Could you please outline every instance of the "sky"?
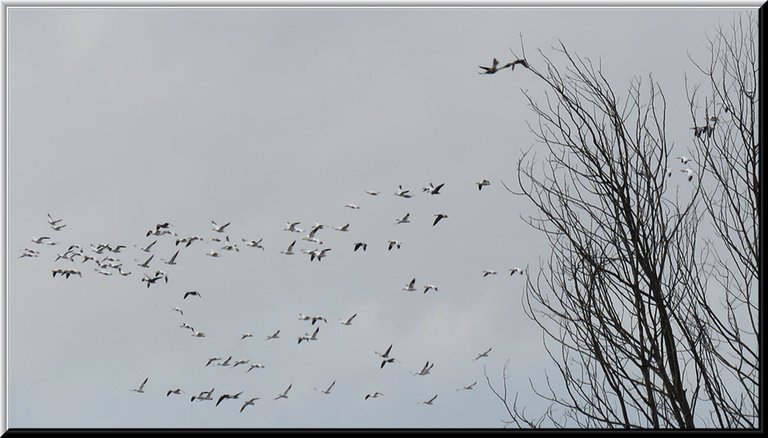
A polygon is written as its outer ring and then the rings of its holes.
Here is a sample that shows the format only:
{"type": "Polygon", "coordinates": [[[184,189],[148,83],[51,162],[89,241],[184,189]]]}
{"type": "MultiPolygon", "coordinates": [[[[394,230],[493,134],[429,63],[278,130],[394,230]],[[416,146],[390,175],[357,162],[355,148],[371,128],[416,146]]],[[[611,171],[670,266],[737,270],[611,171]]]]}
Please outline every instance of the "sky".
{"type": "Polygon", "coordinates": [[[498,387],[505,362],[509,364],[508,388],[532,414],[547,407],[529,388],[556,372],[544,350],[541,331],[521,309],[525,276],[509,276],[509,269],[519,265],[535,276],[547,251],[545,239],[522,220],[534,212],[526,201],[507,192],[500,182],[514,186],[517,159],[536,142],[526,123],[535,122],[521,92],[541,96],[542,85],[520,68],[483,76],[477,73],[495,57],[504,63],[519,55],[521,34],[529,63],[538,65],[560,40],[578,55],[600,61],[610,82],[623,91],[633,76],[653,76],[667,94],[667,126],[679,152],[690,145],[684,78],[696,76],[688,56],[705,56],[706,32],[734,17],[735,8],[538,9],[534,8],[11,8],[7,9],[7,279],[7,426],[13,428],[67,427],[166,428],[500,428],[506,413],[485,382],[484,369],[498,387]],[[86,254],[98,243],[127,246],[116,256],[131,275],[100,275],[92,262],[54,260],[72,244],[80,244],[86,254]],[[211,356],[262,363],[266,368],[204,366],[211,356]],[[316,233],[323,245],[300,240],[316,221],[326,227],[316,233]],[[169,278],[148,287],[141,277],[160,268],[169,278]],[[176,235],[146,236],[147,230],[165,221],[176,235]],[[390,345],[398,361],[381,368],[378,355],[390,345]],[[138,249],[156,240],[149,270],[136,265],[150,255],[138,249]],[[226,251],[210,238],[228,236],[240,251],[226,251]],[[300,249],[332,248],[319,263],[300,249]],[[82,277],[51,277],[56,268],[81,270],[82,277]],[[213,387],[214,401],[190,402],[190,397],[213,387]],[[195,235],[204,238],[188,247],[176,246],[175,239],[195,235]],[[297,338],[319,326],[318,340],[297,344],[297,338]],[[242,392],[241,398],[214,405],[220,394],[242,392]],[[298,320],[299,313],[324,316],[328,323],[298,320]],[[445,184],[437,196],[421,191],[428,183],[445,184]],[[67,225],[58,232],[50,229],[47,213],[67,225]],[[283,230],[287,221],[300,221],[301,234],[283,230]],[[436,365],[428,376],[414,376],[427,361],[436,365]],[[410,199],[394,196],[400,184],[415,195],[410,199]],[[18,257],[26,247],[40,250],[40,257],[18,257]],[[31,243],[38,236],[50,236],[56,246],[31,243]],[[246,246],[242,239],[262,240],[263,250],[246,246]],[[211,222],[230,223],[223,234],[213,231],[211,222]],[[402,241],[401,249],[386,250],[389,239],[402,241]],[[354,242],[368,242],[367,252],[353,251],[354,242]],[[271,400],[292,384],[287,400],[271,400]],[[162,263],[180,249],[176,266],[162,263]],[[418,292],[401,290],[414,277],[418,292]],[[207,335],[194,338],[183,322],[207,335]],[[484,178],[492,183],[479,192],[475,183],[484,178]],[[296,255],[281,254],[294,239],[296,255]],[[378,391],[385,396],[364,401],[364,395],[378,391]],[[199,290],[201,297],[181,298],[189,290],[199,290]],[[165,396],[171,388],[181,388],[185,394],[165,396]],[[261,398],[240,413],[243,401],[261,398]],[[357,313],[351,327],[338,323],[357,313]],[[483,269],[495,269],[499,275],[483,277],[483,269]],[[132,392],[147,377],[144,393],[132,392]],[[331,395],[318,392],[334,381],[331,395]],[[394,224],[408,212],[411,223],[394,224]],[[421,293],[429,282],[439,290],[421,293]],[[448,217],[432,226],[438,212],[448,217]],[[472,360],[490,347],[489,357],[472,360]],[[279,329],[280,339],[264,340],[279,329]],[[473,390],[456,390],[477,381],[473,390]],[[432,406],[420,403],[438,395],[432,406]],[[348,223],[348,232],[332,230],[348,223]],[[213,248],[223,256],[205,256],[213,248]]]}

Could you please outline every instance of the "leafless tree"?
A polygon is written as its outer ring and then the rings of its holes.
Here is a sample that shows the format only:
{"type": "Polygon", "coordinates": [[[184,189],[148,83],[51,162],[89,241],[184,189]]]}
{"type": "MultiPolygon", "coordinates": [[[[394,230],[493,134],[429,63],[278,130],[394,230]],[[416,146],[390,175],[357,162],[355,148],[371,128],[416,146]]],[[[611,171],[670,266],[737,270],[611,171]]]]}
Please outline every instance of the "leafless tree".
{"type": "MultiPolygon", "coordinates": [[[[666,127],[666,99],[654,78],[633,80],[625,93],[617,93],[597,65],[570,53],[562,43],[556,50],[563,67],[540,51],[541,66],[528,60],[524,66],[545,86],[543,98],[524,93],[537,121],[529,125],[543,154],[531,149],[518,161],[517,188],[508,190],[531,201],[538,213],[525,221],[546,235],[552,251],[538,275],[527,274],[524,307],[528,316],[543,330],[544,344],[560,378],[555,384],[547,375],[544,389],[531,385],[534,392],[550,402],[550,409],[534,419],[507,398],[506,377],[501,392],[487,382],[510,416],[506,422],[519,427],[560,426],[614,428],[759,428],[757,303],[755,289],[758,272],[758,185],[755,105],[742,98],[740,108],[736,94],[753,83],[757,75],[756,54],[752,29],[728,34],[721,32],[711,41],[714,60],[706,71],[714,84],[735,94],[729,100],[714,97],[708,101],[729,102],[729,112],[740,121],[709,120],[704,126],[718,126],[690,133],[689,127],[666,127]],[[682,131],[697,138],[700,146],[696,161],[701,167],[682,176],[667,133],[682,131]],[[720,74],[723,65],[732,67],[734,52],[745,58],[743,62],[744,87],[725,85],[720,74]],[[718,231],[718,240],[703,238],[711,227],[718,231]],[[724,245],[730,258],[724,259],[717,248],[724,245]],[[720,150],[709,146],[718,141],[720,150]],[[744,146],[732,144],[743,139],[744,146]]],[[[740,76],[731,73],[726,82],[740,76]]]]}

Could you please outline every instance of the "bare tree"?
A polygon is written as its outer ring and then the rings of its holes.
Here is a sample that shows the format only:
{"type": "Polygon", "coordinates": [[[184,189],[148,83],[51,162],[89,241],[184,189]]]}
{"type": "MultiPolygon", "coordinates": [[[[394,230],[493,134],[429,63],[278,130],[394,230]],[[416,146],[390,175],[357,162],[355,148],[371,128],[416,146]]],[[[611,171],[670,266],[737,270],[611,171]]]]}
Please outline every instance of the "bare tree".
{"type": "MultiPolygon", "coordinates": [[[[620,98],[597,65],[570,53],[562,43],[555,51],[563,58],[563,68],[541,52],[541,71],[528,60],[523,64],[546,88],[542,103],[524,93],[538,122],[528,125],[544,151],[543,160],[530,150],[518,161],[517,190],[506,189],[529,200],[539,212],[526,223],[545,234],[553,251],[536,277],[527,274],[524,307],[528,316],[543,329],[545,346],[561,380],[554,384],[547,375],[545,390],[532,386],[534,392],[551,403],[549,410],[533,419],[517,407],[517,396],[510,407],[504,378],[503,395],[488,383],[511,417],[507,422],[521,427],[554,426],[642,428],[758,427],[757,369],[758,363],[755,288],[757,276],[757,213],[745,213],[746,199],[757,198],[757,148],[749,144],[750,157],[742,161],[754,166],[737,187],[730,176],[716,186],[703,176],[732,174],[728,160],[711,148],[698,159],[707,169],[699,171],[679,169],[667,138],[665,95],[653,79],[634,79],[620,98]],[[711,226],[720,231],[721,240],[734,235],[732,243],[724,242],[733,256],[728,264],[718,256],[716,243],[702,238],[702,230],[711,226]],[[752,256],[755,268],[749,282],[734,280],[734,276],[750,269],[740,255],[752,256]],[[714,201],[713,193],[746,188],[754,191],[725,194],[723,204],[714,201]],[[722,205],[733,204],[733,199],[741,199],[723,220],[722,205]],[[749,316],[746,329],[738,318],[749,316]],[[733,234],[734,221],[743,227],[733,234]]],[[[705,149],[716,137],[731,154],[742,154],[744,149],[732,151],[726,133],[708,128],[720,122],[707,117],[706,128],[693,131],[705,149]]]]}

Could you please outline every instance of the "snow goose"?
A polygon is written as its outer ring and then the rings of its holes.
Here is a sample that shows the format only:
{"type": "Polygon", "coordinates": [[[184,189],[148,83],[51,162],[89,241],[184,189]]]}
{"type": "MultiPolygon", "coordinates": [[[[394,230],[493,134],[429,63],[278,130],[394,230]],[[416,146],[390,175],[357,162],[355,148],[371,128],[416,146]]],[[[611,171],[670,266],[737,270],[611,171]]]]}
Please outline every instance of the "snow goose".
{"type": "Polygon", "coordinates": [[[355,313],[355,314],[348,318],[347,320],[339,319],[342,325],[349,326],[352,324],[352,320],[356,317],[357,313],[355,313]]]}
{"type": "Polygon", "coordinates": [[[206,362],[206,367],[210,365],[213,362],[219,361],[223,358],[214,356],[213,357],[209,357],[207,363],[206,362]]]}
{"type": "Polygon", "coordinates": [[[179,388],[175,388],[177,389],[171,389],[167,391],[167,398],[171,394],[179,395],[183,393],[183,391],[179,388]]]}
{"type": "Polygon", "coordinates": [[[259,397],[254,397],[244,402],[244,403],[240,409],[240,413],[241,412],[248,406],[251,406],[255,404],[254,402],[260,399],[259,397]]]}
{"type": "Polygon", "coordinates": [[[173,310],[180,313],[182,316],[183,314],[183,313],[182,309],[181,309],[177,306],[173,307],[172,310],[173,310]]]}
{"type": "Polygon", "coordinates": [[[292,384],[290,384],[283,393],[277,394],[279,395],[272,400],[274,401],[280,399],[287,399],[288,397],[287,395],[292,386],[292,384]]]}
{"type": "Polygon", "coordinates": [[[195,332],[194,328],[183,322],[180,326],[180,328],[187,328],[194,332],[195,332]]]}
{"type": "Polygon", "coordinates": [[[495,58],[493,58],[491,67],[478,66],[485,71],[479,72],[479,74],[489,75],[494,74],[503,69],[511,67],[514,64],[511,62],[499,67],[499,61],[495,58]]]}
{"type": "Polygon", "coordinates": [[[483,186],[488,186],[491,184],[489,180],[485,179],[475,183],[478,187],[478,190],[481,191],[483,186]]]}
{"type": "Polygon", "coordinates": [[[189,296],[196,296],[199,298],[201,298],[201,293],[200,295],[199,291],[188,291],[184,293],[183,299],[185,299],[189,296]]]}
{"type": "Polygon", "coordinates": [[[247,333],[243,333],[241,336],[241,340],[242,340],[246,338],[253,337],[252,333],[248,332],[247,333]]]}
{"type": "Polygon", "coordinates": [[[439,213],[441,214],[436,214],[434,215],[436,218],[433,223],[433,226],[437,225],[437,224],[440,220],[449,217],[445,214],[439,213]]]}
{"type": "Polygon", "coordinates": [[[343,226],[339,227],[333,227],[334,230],[339,231],[345,232],[349,231],[349,228],[350,224],[348,223],[343,226]]]}
{"type": "Polygon", "coordinates": [[[233,368],[241,364],[246,364],[251,361],[248,359],[244,359],[240,360],[237,360],[232,366],[233,368]]]}
{"type": "Polygon", "coordinates": [[[139,263],[138,266],[146,268],[149,268],[149,264],[152,259],[153,259],[154,255],[153,253],[147,260],[142,263],[139,263]]]}
{"type": "Polygon", "coordinates": [[[223,225],[219,226],[215,221],[211,221],[211,222],[213,225],[212,230],[219,233],[223,233],[227,226],[228,227],[229,226],[231,222],[229,222],[223,225]]]}
{"type": "Polygon", "coordinates": [[[259,363],[251,363],[253,364],[249,365],[249,369],[245,372],[250,372],[252,369],[257,368],[265,368],[265,366],[259,363]]]}
{"type": "Polygon", "coordinates": [[[366,190],[365,189],[365,193],[366,193],[372,196],[376,196],[380,194],[380,191],[366,190]]]}
{"type": "Polygon", "coordinates": [[[271,335],[268,335],[265,339],[265,340],[278,339],[279,337],[280,330],[277,330],[276,332],[271,335]]]}
{"type": "Polygon", "coordinates": [[[414,196],[408,192],[410,192],[411,191],[403,189],[402,185],[400,185],[398,186],[399,190],[394,194],[397,196],[405,198],[411,198],[414,196]]]}
{"type": "Polygon", "coordinates": [[[402,218],[399,218],[395,220],[395,224],[397,224],[410,223],[409,219],[410,213],[406,213],[402,218]]]}
{"type": "Polygon", "coordinates": [[[434,185],[430,182],[428,187],[424,187],[421,189],[425,192],[428,192],[429,194],[436,195],[440,194],[440,190],[444,185],[444,183],[440,184],[437,186],[432,186],[434,185]]]}
{"type": "Polygon", "coordinates": [[[429,284],[424,286],[424,290],[423,293],[425,294],[431,289],[436,291],[437,293],[438,289],[435,285],[429,284]]]}
{"type": "Polygon", "coordinates": [[[367,243],[361,242],[356,242],[354,245],[354,249],[355,253],[358,249],[362,248],[364,252],[365,251],[367,250],[367,243]]]}
{"type": "Polygon", "coordinates": [[[677,159],[681,161],[681,163],[685,165],[686,164],[691,160],[689,157],[685,156],[678,156],[677,159]]]}
{"type": "Polygon", "coordinates": [[[384,394],[377,391],[378,392],[376,392],[372,394],[368,394],[365,396],[365,400],[367,400],[370,398],[376,398],[380,396],[383,396],[384,394]]]}
{"type": "Polygon", "coordinates": [[[316,388],[313,389],[327,395],[331,395],[330,394],[332,388],[335,384],[335,379],[330,385],[329,387],[323,390],[319,390],[316,388]]]}
{"type": "Polygon", "coordinates": [[[432,405],[434,400],[436,399],[438,395],[437,394],[429,400],[427,401],[423,401],[422,404],[428,405],[432,405]]]}
{"type": "Polygon", "coordinates": [[[131,274],[131,272],[125,272],[120,268],[122,267],[118,267],[118,273],[122,276],[127,276],[131,274]]]}
{"type": "Polygon", "coordinates": [[[345,207],[352,209],[354,209],[356,210],[361,208],[355,204],[345,204],[345,207]]]}
{"type": "Polygon", "coordinates": [[[388,348],[383,354],[375,351],[373,352],[382,358],[387,359],[385,358],[389,358],[389,354],[391,351],[393,344],[391,344],[388,348]]]}
{"type": "Polygon", "coordinates": [[[493,270],[483,270],[483,277],[487,277],[489,275],[496,275],[497,273],[497,271],[493,270]]]}
{"type": "Polygon", "coordinates": [[[229,356],[227,359],[222,362],[216,365],[219,366],[223,366],[225,367],[230,366],[230,362],[232,358],[232,356],[229,356]]]}
{"type": "Polygon", "coordinates": [[[209,250],[209,252],[205,254],[211,257],[216,257],[216,258],[220,257],[220,254],[214,250],[209,250]]]}
{"type": "Polygon", "coordinates": [[[318,340],[317,336],[320,327],[317,327],[315,331],[310,335],[306,332],[304,336],[300,336],[298,339],[298,344],[300,344],[302,340],[309,341],[311,341],[318,340]]]}
{"type": "Polygon", "coordinates": [[[292,255],[294,254],[293,250],[295,243],[296,245],[296,240],[294,240],[288,247],[286,251],[280,251],[281,254],[288,255],[292,255]]]}
{"type": "Polygon", "coordinates": [[[423,368],[419,372],[411,373],[414,375],[419,375],[424,376],[430,373],[431,370],[434,365],[434,363],[430,365],[429,361],[427,361],[423,368]]]}
{"type": "Polygon", "coordinates": [[[250,247],[254,247],[262,249],[264,252],[265,248],[261,245],[262,240],[263,241],[263,237],[257,241],[253,240],[242,239],[243,242],[246,242],[246,245],[250,247]]]}
{"type": "Polygon", "coordinates": [[[692,180],[694,176],[695,175],[693,170],[689,168],[687,168],[682,170],[681,171],[681,172],[686,173],[688,181],[692,181],[692,180]]]}
{"type": "Polygon", "coordinates": [[[46,242],[46,241],[52,239],[48,236],[41,236],[37,238],[31,240],[32,243],[39,244],[46,244],[53,245],[53,243],[46,242]]]}
{"type": "Polygon", "coordinates": [[[59,225],[52,225],[51,228],[55,231],[59,231],[63,228],[66,227],[66,224],[63,224],[59,225]]]}
{"type": "Polygon", "coordinates": [[[148,376],[141,384],[139,387],[131,390],[139,393],[144,393],[144,387],[148,380],[148,376]]]}
{"type": "Polygon", "coordinates": [[[190,336],[197,337],[205,337],[205,333],[203,332],[194,331],[192,335],[190,336]]]}
{"type": "Polygon", "coordinates": [[[492,347],[490,348],[484,352],[483,353],[479,353],[478,356],[474,359],[472,360],[477,360],[484,357],[488,357],[488,353],[492,350],[492,347]]]}
{"type": "Polygon", "coordinates": [[[524,274],[524,270],[518,267],[514,267],[509,270],[510,272],[510,276],[514,275],[516,273],[520,273],[518,274],[522,275],[524,274]]]}
{"type": "Polygon", "coordinates": [[[215,389],[216,388],[214,388],[209,391],[206,391],[200,392],[200,394],[196,396],[192,396],[191,399],[192,402],[196,400],[203,401],[208,400],[212,400],[212,394],[215,389]]]}
{"type": "Polygon", "coordinates": [[[52,226],[54,226],[58,224],[58,222],[62,221],[64,219],[56,219],[54,220],[50,213],[47,213],[48,219],[48,223],[52,226]]]}
{"type": "Polygon", "coordinates": [[[458,389],[457,390],[457,391],[462,390],[473,390],[475,385],[478,383],[476,381],[469,385],[462,386],[462,388],[458,389]]]}
{"type": "Polygon", "coordinates": [[[285,231],[288,231],[301,233],[304,231],[296,227],[302,222],[286,222],[286,228],[282,229],[285,231]]]}
{"type": "Polygon", "coordinates": [[[101,269],[95,268],[94,270],[100,274],[106,276],[111,276],[112,274],[112,272],[101,269]]]}
{"type": "Polygon", "coordinates": [[[417,290],[415,286],[415,278],[414,278],[409,282],[407,283],[405,287],[402,288],[402,290],[407,291],[415,291],[417,290]]]}
{"type": "Polygon", "coordinates": [[[165,264],[170,265],[176,265],[176,257],[177,257],[179,253],[178,249],[174,254],[169,260],[161,259],[165,264]]]}
{"type": "Polygon", "coordinates": [[[401,242],[396,240],[388,240],[388,250],[390,250],[394,247],[396,246],[399,250],[401,246],[401,242]]]}
{"type": "Polygon", "coordinates": [[[229,394],[222,394],[219,398],[216,404],[217,407],[223,400],[228,399],[238,399],[239,397],[243,392],[244,391],[240,391],[239,393],[231,395],[229,394]]]}

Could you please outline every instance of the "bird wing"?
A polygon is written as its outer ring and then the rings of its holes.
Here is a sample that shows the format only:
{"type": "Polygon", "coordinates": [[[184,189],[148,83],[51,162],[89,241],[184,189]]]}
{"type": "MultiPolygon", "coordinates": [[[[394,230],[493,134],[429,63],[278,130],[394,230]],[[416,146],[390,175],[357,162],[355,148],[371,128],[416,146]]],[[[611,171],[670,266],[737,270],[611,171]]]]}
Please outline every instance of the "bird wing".
{"type": "Polygon", "coordinates": [[[331,385],[330,385],[326,391],[330,391],[331,389],[335,384],[335,380],[334,380],[331,385]]]}
{"type": "Polygon", "coordinates": [[[347,323],[351,323],[354,318],[356,317],[357,313],[353,315],[347,320],[347,323]]]}
{"type": "Polygon", "coordinates": [[[437,394],[429,400],[429,403],[433,402],[437,397],[438,396],[437,394]]]}
{"type": "Polygon", "coordinates": [[[440,184],[434,188],[432,192],[433,194],[437,194],[442,187],[443,187],[445,183],[442,183],[440,184]]]}
{"type": "Polygon", "coordinates": [[[393,344],[391,344],[388,348],[384,354],[384,356],[388,356],[392,348],[393,344]]]}
{"type": "Polygon", "coordinates": [[[414,288],[415,286],[415,280],[416,282],[415,278],[411,280],[408,285],[409,288],[414,288]]]}
{"type": "Polygon", "coordinates": [[[143,390],[143,388],[147,382],[148,380],[148,376],[142,383],[139,388],[139,390],[143,390]]]}

